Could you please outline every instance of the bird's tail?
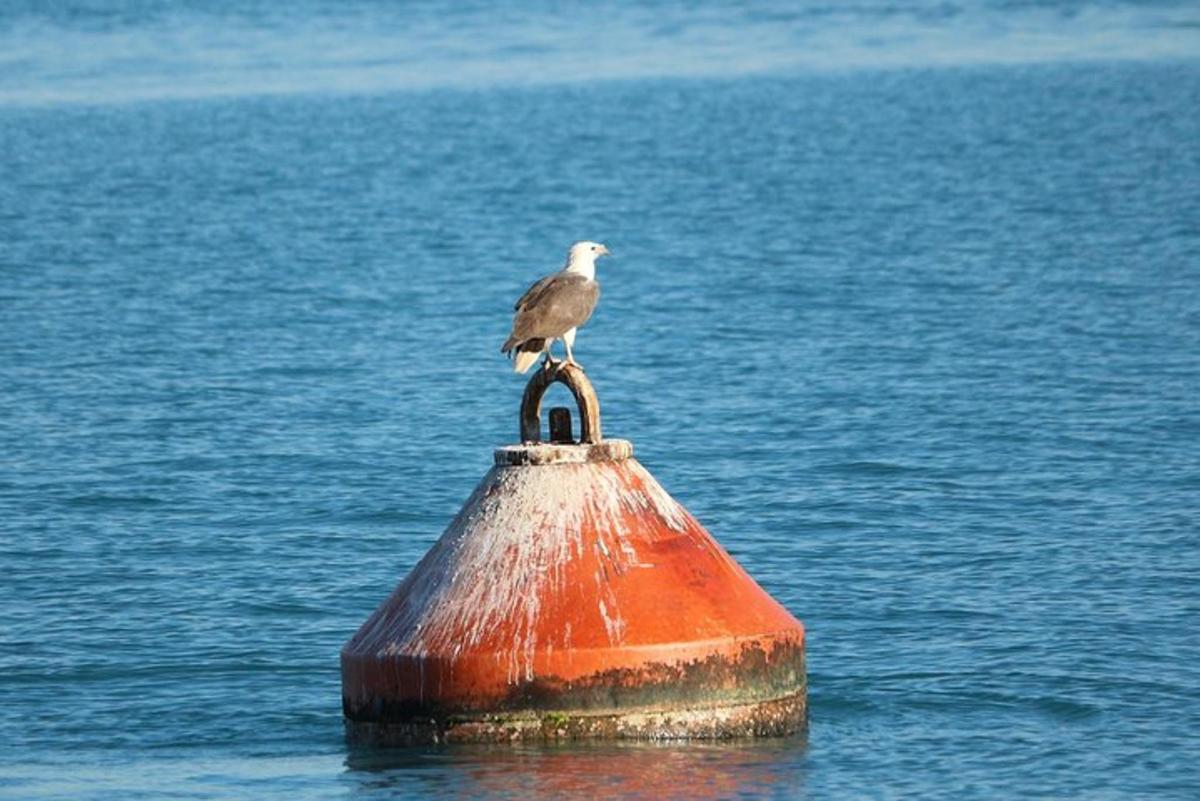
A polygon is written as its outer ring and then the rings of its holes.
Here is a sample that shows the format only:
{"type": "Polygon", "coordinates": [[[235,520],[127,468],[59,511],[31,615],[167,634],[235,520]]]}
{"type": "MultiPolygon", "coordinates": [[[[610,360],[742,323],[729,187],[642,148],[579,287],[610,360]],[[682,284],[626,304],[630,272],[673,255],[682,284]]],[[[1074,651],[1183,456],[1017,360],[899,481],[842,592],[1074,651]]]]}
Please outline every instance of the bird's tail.
{"type": "Polygon", "coordinates": [[[535,364],[540,356],[542,351],[526,350],[521,349],[515,353],[513,361],[513,367],[515,372],[525,374],[531,366],[535,364]]]}
{"type": "Polygon", "coordinates": [[[511,337],[502,347],[502,353],[512,353],[514,372],[525,373],[534,364],[550,343],[545,338],[535,338],[522,341],[517,341],[511,337]]]}

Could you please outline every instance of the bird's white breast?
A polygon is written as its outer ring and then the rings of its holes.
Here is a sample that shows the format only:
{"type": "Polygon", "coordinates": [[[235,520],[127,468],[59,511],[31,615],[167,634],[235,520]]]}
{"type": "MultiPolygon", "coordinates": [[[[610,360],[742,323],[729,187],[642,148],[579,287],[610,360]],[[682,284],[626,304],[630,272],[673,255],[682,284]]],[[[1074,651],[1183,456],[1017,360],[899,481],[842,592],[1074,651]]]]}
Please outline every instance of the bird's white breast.
{"type": "Polygon", "coordinates": [[[570,260],[562,272],[573,274],[583,275],[589,280],[595,280],[595,255],[590,253],[578,256],[573,256],[570,260]]]}

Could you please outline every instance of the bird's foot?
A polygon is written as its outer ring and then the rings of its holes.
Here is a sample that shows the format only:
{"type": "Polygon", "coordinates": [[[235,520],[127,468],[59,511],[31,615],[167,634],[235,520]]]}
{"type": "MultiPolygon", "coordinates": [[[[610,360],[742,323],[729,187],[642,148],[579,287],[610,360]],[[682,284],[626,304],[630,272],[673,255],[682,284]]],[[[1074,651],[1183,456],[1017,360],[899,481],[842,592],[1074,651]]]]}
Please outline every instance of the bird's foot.
{"type": "Polygon", "coordinates": [[[576,368],[582,372],[586,372],[583,366],[572,358],[567,358],[566,360],[559,363],[559,367],[568,366],[572,366],[576,368]]]}
{"type": "Polygon", "coordinates": [[[541,368],[549,372],[557,369],[563,363],[559,360],[555,360],[551,355],[547,354],[541,368]]]}

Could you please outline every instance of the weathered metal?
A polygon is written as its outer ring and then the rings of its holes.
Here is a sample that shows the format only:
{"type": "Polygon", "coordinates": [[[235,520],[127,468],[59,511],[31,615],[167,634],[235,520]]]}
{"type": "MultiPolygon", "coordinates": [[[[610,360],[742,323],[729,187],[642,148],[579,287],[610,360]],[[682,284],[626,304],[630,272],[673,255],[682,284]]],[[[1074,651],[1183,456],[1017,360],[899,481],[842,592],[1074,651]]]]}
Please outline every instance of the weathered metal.
{"type": "Polygon", "coordinates": [[[570,409],[562,407],[556,407],[549,410],[550,442],[557,444],[576,444],[572,437],[572,430],[570,409]]]}
{"type": "MultiPolygon", "coordinates": [[[[628,737],[722,737],[789,734],[805,725],[804,626],[756,584],[695,519],[673,499],[633,457],[629,442],[599,439],[598,402],[582,371],[569,372],[584,417],[583,444],[528,444],[497,449],[493,466],[438,542],[344,647],[342,654],[343,704],[351,737],[374,742],[488,741],[531,738],[628,737]]],[[[529,415],[556,374],[540,370],[526,390],[522,416],[522,435],[530,434],[529,415]]]]}
{"type": "Polygon", "coordinates": [[[592,444],[599,443],[602,439],[599,402],[593,387],[582,368],[573,363],[557,363],[537,371],[526,385],[520,410],[520,434],[522,443],[536,443],[540,441],[540,424],[541,401],[546,391],[553,382],[563,383],[572,393],[580,410],[581,443],[592,444]]]}

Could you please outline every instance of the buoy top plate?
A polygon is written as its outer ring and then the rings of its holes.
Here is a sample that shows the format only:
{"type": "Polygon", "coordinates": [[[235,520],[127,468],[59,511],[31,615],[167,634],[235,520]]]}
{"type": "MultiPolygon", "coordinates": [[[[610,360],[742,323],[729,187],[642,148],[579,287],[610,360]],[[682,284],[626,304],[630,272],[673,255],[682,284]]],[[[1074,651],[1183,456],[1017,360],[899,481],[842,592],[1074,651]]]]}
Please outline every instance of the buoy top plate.
{"type": "Polygon", "coordinates": [[[619,439],[606,439],[598,443],[565,444],[543,443],[534,443],[499,447],[494,452],[495,465],[506,466],[567,464],[572,463],[607,462],[625,461],[633,455],[633,446],[630,441],[619,439]]]}

